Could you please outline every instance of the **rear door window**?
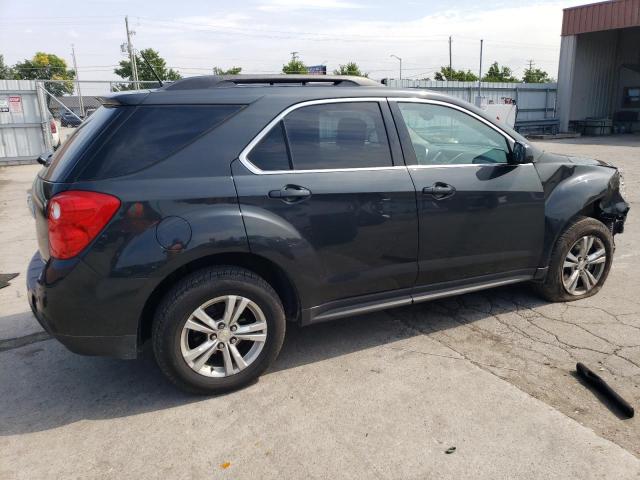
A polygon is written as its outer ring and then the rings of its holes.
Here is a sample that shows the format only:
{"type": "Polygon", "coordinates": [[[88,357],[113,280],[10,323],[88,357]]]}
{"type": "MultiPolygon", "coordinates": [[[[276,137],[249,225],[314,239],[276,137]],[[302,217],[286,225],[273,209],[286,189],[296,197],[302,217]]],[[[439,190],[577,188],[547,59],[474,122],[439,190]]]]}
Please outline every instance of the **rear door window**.
{"type": "Polygon", "coordinates": [[[323,170],[353,168],[387,167],[393,165],[389,143],[380,107],[377,102],[337,102],[324,104],[312,105],[296,109],[287,115],[271,129],[249,153],[247,159],[254,165],[264,171],[305,170],[323,170]]]}
{"type": "Polygon", "coordinates": [[[80,175],[81,180],[101,179],[125,175],[141,170],[165,159],[190,144],[203,134],[214,128],[243,107],[239,105],[178,105],[159,106],[117,107],[116,110],[127,110],[127,115],[115,122],[111,122],[108,128],[102,133],[101,137],[86,153],[82,161],[85,165],[80,175]]]}
{"type": "Polygon", "coordinates": [[[297,170],[358,168],[384,167],[393,165],[388,140],[381,111],[377,102],[339,102],[307,106],[297,109],[285,117],[284,124],[289,143],[293,167],[297,170]]]}

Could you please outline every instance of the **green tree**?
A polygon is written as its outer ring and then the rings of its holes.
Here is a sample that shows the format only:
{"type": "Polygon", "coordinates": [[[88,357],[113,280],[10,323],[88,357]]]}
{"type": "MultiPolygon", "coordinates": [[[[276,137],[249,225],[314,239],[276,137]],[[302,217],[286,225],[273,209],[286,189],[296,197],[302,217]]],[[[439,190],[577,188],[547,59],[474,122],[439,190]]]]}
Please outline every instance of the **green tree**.
{"type": "Polygon", "coordinates": [[[478,77],[469,70],[466,71],[462,70],[456,70],[451,68],[447,66],[442,66],[439,72],[435,72],[435,80],[440,81],[477,81],[478,77]]]}
{"type": "MultiPolygon", "coordinates": [[[[166,66],[166,61],[160,56],[158,51],[149,48],[140,51],[151,65],[161,80],[174,81],[182,78],[179,72],[166,66]]],[[[151,68],[144,60],[140,54],[135,55],[138,73],[138,81],[155,81],[157,80],[151,68]]],[[[119,62],[119,68],[114,69],[114,73],[124,79],[133,80],[133,74],[130,60],[123,60],[119,62]]],[[[120,89],[134,89],[133,84],[120,85],[120,89]]]]}
{"type": "Polygon", "coordinates": [[[358,65],[354,62],[349,62],[343,65],[341,64],[338,69],[334,70],[334,75],[346,75],[355,76],[368,77],[368,73],[363,73],[358,65]]]}
{"type": "Polygon", "coordinates": [[[482,81],[487,82],[519,82],[519,79],[513,76],[511,69],[509,67],[505,66],[500,67],[496,60],[489,68],[486,74],[483,76],[482,81]]]}
{"type": "Polygon", "coordinates": [[[64,80],[64,82],[58,83],[49,82],[45,84],[45,88],[54,95],[59,96],[65,94],[71,94],[74,90],[74,85],[72,81],[75,77],[75,71],[68,69],[65,60],[53,54],[42,52],[37,52],[31,60],[26,59],[22,62],[16,63],[13,68],[13,79],[43,80],[64,80]]]}
{"type": "Polygon", "coordinates": [[[308,73],[308,69],[306,65],[297,57],[293,57],[287,64],[283,65],[282,72],[286,74],[304,74],[308,73]]]}
{"type": "Polygon", "coordinates": [[[11,67],[7,66],[4,62],[4,57],[1,53],[0,56],[0,79],[12,79],[13,77],[13,72],[11,67]]]}
{"type": "Polygon", "coordinates": [[[235,66],[225,70],[214,65],[213,70],[214,75],[237,75],[241,73],[242,69],[242,67],[237,67],[235,66]]]}
{"type": "Polygon", "coordinates": [[[542,70],[538,68],[534,68],[530,64],[529,68],[525,69],[523,77],[523,82],[528,83],[547,83],[555,81],[551,78],[550,78],[547,72],[542,70]]]}

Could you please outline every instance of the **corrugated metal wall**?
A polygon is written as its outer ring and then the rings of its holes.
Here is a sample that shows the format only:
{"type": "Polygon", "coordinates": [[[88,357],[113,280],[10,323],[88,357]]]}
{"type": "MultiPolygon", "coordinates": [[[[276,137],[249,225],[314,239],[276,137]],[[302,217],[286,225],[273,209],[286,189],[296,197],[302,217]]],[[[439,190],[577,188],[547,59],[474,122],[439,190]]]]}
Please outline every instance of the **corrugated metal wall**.
{"type": "Polygon", "coordinates": [[[25,80],[0,80],[0,97],[20,97],[21,113],[0,111],[0,165],[10,163],[32,160],[36,159],[46,148],[43,135],[43,127],[40,106],[35,81],[25,80]]]}
{"type": "MultiPolygon", "coordinates": [[[[517,120],[538,120],[548,118],[554,118],[555,112],[557,83],[511,83],[481,82],[481,95],[486,102],[502,103],[502,99],[509,98],[515,100],[518,108],[517,120]]],[[[432,90],[462,99],[470,103],[474,103],[475,98],[478,94],[478,82],[434,81],[403,79],[404,80],[389,79],[387,83],[389,87],[400,88],[419,88],[432,90]]]]}
{"type": "Polygon", "coordinates": [[[577,40],[573,76],[573,90],[571,100],[570,120],[579,120],[589,117],[609,117],[612,112],[613,93],[615,89],[617,71],[616,60],[617,31],[607,31],[578,35],[577,40]]]}

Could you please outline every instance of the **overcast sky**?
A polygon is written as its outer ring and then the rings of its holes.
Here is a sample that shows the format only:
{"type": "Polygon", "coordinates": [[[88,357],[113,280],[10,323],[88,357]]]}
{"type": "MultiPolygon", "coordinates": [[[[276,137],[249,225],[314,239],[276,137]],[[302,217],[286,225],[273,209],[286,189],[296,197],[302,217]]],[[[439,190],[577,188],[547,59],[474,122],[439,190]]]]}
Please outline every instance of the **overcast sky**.
{"type": "Polygon", "coordinates": [[[64,57],[71,66],[71,43],[75,44],[81,79],[113,79],[113,67],[122,59],[120,44],[125,41],[124,15],[129,15],[130,27],[137,32],[133,38],[135,47],[139,49],[151,47],[158,50],[171,66],[186,76],[209,73],[214,65],[222,67],[241,66],[246,73],[277,73],[290,57],[290,52],[297,51],[306,65],[327,64],[329,71],[350,60],[355,61],[374,78],[397,77],[398,62],[389,55],[394,54],[403,58],[403,77],[432,77],[441,66],[448,64],[448,35],[453,36],[453,66],[478,72],[479,40],[484,39],[484,66],[495,60],[511,67],[519,76],[530,59],[556,78],[559,49],[562,9],[587,1],[528,0],[445,1],[319,0],[144,0],[79,1],[65,0],[0,0],[0,52],[9,64],[31,57],[38,49],[64,57]]]}

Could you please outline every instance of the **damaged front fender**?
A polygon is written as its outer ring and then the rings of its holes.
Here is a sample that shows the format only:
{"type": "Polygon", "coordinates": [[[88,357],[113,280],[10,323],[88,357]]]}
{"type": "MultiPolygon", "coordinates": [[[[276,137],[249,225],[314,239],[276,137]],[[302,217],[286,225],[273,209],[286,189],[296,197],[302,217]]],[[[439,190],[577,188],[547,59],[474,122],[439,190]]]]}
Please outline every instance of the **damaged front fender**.
{"type": "Polygon", "coordinates": [[[545,245],[540,266],[548,266],[554,245],[559,236],[572,222],[577,216],[588,216],[599,219],[609,227],[613,234],[622,233],[629,206],[624,200],[620,191],[621,179],[619,171],[609,164],[595,160],[559,156],[544,153],[535,164],[543,186],[545,197],[545,245]]]}

